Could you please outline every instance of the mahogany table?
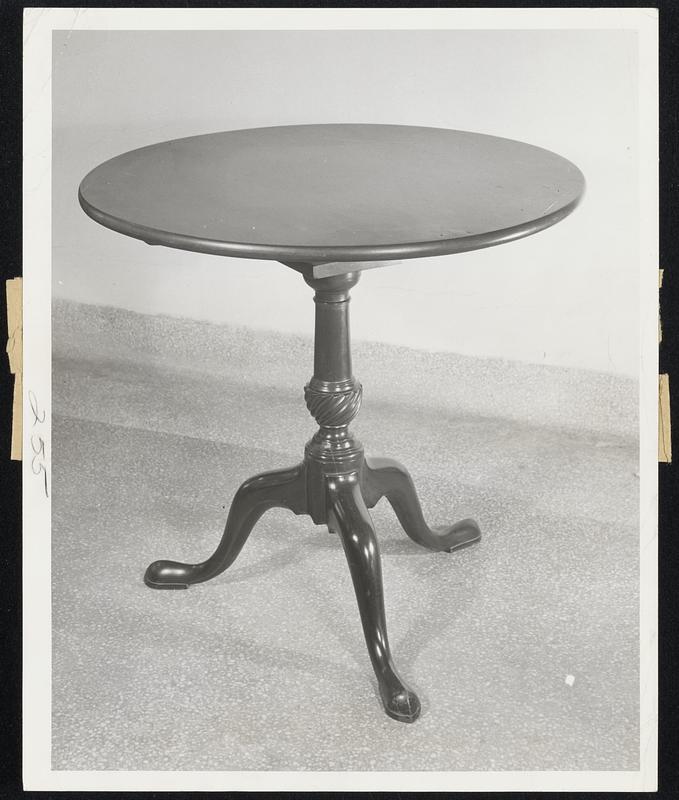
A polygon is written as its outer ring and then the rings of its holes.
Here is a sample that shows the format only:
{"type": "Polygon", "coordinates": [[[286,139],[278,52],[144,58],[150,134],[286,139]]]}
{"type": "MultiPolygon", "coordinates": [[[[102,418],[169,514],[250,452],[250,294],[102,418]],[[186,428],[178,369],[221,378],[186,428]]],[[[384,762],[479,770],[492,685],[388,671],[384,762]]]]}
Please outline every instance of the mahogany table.
{"type": "MultiPolygon", "coordinates": [[[[387,715],[409,723],[418,718],[421,703],[394,667],[387,636],[379,549],[369,511],[383,496],[391,503],[408,537],[434,551],[454,551],[480,540],[479,526],[471,519],[432,529],[426,524],[409,472],[394,459],[364,457],[362,445],[347,429],[361,405],[361,386],[352,373],[348,315],[349,293],[363,269],[386,265],[391,260],[444,255],[492,246],[533,234],[563,219],[575,208],[584,190],[584,178],[576,166],[550,151],[507,139],[447,129],[389,125],[336,124],[271,127],[206,134],[144,147],[113,158],[91,171],[80,184],[79,199],[83,210],[101,225],[152,244],[224,256],[275,260],[298,271],[315,291],[315,343],[313,376],[304,389],[306,405],[320,427],[306,446],[303,462],[290,468],[267,472],[246,480],[235,494],[220,544],[207,560],[194,564],[157,560],[146,569],[145,582],[151,588],[182,589],[217,576],[233,563],[258,519],[268,508],[283,507],[325,525],[340,537],[350,569],[369,653],[387,715]]],[[[414,280],[427,280],[420,263],[415,263],[414,280]]]]}

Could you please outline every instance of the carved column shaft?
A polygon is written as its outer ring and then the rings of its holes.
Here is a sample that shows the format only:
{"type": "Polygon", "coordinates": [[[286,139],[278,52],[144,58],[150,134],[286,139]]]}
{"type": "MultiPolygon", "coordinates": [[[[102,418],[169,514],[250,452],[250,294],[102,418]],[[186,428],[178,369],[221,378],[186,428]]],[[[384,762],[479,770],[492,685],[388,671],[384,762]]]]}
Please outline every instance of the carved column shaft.
{"type": "MultiPolygon", "coordinates": [[[[307,407],[319,425],[319,430],[307,444],[305,451],[308,477],[312,486],[324,476],[341,474],[360,470],[363,460],[363,446],[349,433],[348,426],[360,409],[362,389],[360,384],[352,375],[349,321],[349,290],[358,282],[359,273],[355,272],[320,279],[304,278],[315,291],[315,329],[314,374],[304,390],[307,407]]],[[[313,518],[324,518],[325,510],[317,499],[325,493],[309,490],[313,518]]]]}
{"type": "Polygon", "coordinates": [[[347,427],[359,411],[361,399],[361,386],[352,375],[349,317],[350,289],[357,283],[360,273],[356,272],[320,279],[306,278],[307,283],[315,289],[315,326],[314,375],[305,388],[305,397],[308,409],[322,429],[335,430],[347,427]]]}

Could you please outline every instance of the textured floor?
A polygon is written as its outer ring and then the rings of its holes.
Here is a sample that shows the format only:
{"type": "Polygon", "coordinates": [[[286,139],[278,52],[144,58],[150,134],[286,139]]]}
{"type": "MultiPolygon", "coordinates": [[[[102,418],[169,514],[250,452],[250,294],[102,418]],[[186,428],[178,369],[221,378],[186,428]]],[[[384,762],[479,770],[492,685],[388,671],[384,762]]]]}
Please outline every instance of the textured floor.
{"type": "Polygon", "coordinates": [[[404,535],[385,500],[373,510],[382,552],[390,639],[397,666],[422,699],[423,715],[413,726],[394,722],[383,714],[362,636],[354,595],[339,539],[306,519],[278,509],[264,515],[234,566],[217,579],[182,592],[156,592],[142,584],[146,563],[161,557],[201,561],[216,547],[232,494],[242,479],[258,471],[295,464],[313,427],[295,381],[266,385],[251,354],[257,384],[199,369],[81,353],[56,350],[53,387],[53,767],[58,770],[630,770],[638,768],[638,447],[633,437],[471,414],[445,402],[425,407],[368,395],[354,428],[369,454],[394,456],[409,467],[431,524],[473,515],[483,527],[481,544],[454,554],[436,554],[420,549],[404,535]]]}

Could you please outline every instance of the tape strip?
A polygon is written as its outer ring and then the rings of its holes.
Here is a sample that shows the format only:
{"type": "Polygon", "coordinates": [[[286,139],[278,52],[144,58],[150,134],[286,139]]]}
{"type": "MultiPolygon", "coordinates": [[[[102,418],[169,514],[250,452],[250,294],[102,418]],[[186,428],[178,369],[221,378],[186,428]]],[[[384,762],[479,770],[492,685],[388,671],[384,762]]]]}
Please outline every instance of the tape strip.
{"type": "Polygon", "coordinates": [[[659,413],[658,418],[659,422],[658,439],[658,462],[671,463],[672,454],[671,451],[671,418],[670,407],[669,374],[659,374],[659,413]]]}
{"type": "Polygon", "coordinates": [[[22,423],[23,371],[23,325],[22,302],[22,277],[6,280],[7,317],[8,337],[6,349],[9,359],[9,369],[15,376],[13,400],[11,448],[10,456],[11,460],[22,460],[22,423]]]}

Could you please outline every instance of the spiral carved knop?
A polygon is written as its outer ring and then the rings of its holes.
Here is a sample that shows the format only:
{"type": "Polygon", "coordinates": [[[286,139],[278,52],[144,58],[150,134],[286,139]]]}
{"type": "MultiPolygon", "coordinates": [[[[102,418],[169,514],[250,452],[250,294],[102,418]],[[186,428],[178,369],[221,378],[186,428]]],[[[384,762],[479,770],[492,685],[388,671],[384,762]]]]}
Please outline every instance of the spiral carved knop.
{"type": "Polygon", "coordinates": [[[305,388],[304,392],[307,408],[320,426],[327,428],[334,428],[348,425],[358,412],[361,404],[362,394],[362,385],[355,380],[338,384],[316,382],[312,380],[305,388]]]}

